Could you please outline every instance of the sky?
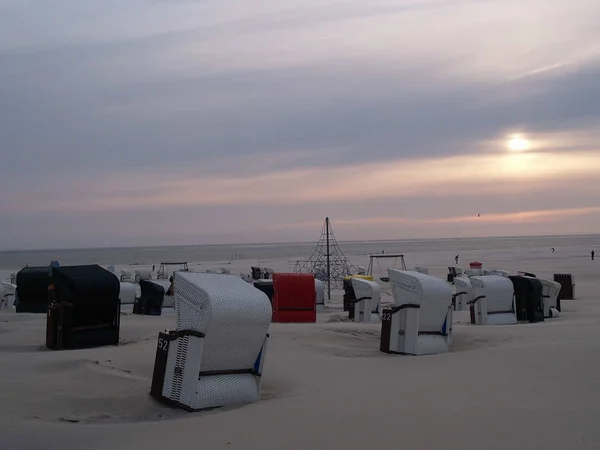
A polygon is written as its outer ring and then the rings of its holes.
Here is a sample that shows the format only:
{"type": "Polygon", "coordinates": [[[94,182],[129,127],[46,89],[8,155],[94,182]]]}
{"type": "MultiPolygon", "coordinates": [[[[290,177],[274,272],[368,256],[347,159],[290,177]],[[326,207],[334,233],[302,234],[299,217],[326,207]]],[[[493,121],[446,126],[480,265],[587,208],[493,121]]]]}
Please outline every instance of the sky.
{"type": "Polygon", "coordinates": [[[325,215],[330,217],[338,240],[599,233],[600,225],[600,1],[529,0],[368,0],[254,0],[247,2],[224,0],[0,0],[0,249],[313,241],[318,238],[325,215]]]}

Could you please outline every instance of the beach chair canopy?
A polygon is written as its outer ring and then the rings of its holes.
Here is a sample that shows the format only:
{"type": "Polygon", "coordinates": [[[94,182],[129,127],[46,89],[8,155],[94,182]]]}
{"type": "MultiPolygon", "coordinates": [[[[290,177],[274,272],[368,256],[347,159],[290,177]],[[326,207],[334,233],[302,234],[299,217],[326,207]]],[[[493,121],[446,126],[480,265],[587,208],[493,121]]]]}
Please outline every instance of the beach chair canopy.
{"type": "Polygon", "coordinates": [[[513,305],[513,299],[514,289],[511,279],[496,275],[488,275],[486,276],[471,277],[471,283],[476,297],[483,295],[486,297],[488,314],[512,311],[513,305]]]}
{"type": "Polygon", "coordinates": [[[388,269],[388,273],[392,287],[392,292],[395,304],[399,306],[409,304],[419,305],[419,332],[439,332],[442,328],[448,312],[448,309],[452,301],[452,293],[451,289],[445,281],[439,278],[417,272],[407,271],[401,271],[394,269],[388,269]]]}
{"type": "Polygon", "coordinates": [[[544,317],[551,317],[550,309],[553,308],[559,311],[561,310],[559,300],[559,296],[562,285],[559,283],[549,279],[543,278],[537,278],[542,286],[542,295],[544,306],[544,317]]]}
{"type": "Polygon", "coordinates": [[[418,355],[442,353],[446,353],[451,339],[452,319],[452,291],[449,285],[442,279],[418,272],[388,269],[389,280],[395,304],[395,308],[383,310],[380,350],[387,353],[396,353],[418,355]]]}
{"type": "Polygon", "coordinates": [[[381,288],[379,284],[375,282],[359,278],[353,278],[352,281],[353,289],[357,300],[364,298],[368,300],[366,304],[370,305],[368,311],[372,313],[377,313],[379,310],[380,302],[380,298],[381,288]]]}
{"type": "Polygon", "coordinates": [[[265,343],[272,313],[271,304],[266,294],[234,275],[176,272],[174,279],[177,317],[177,329],[167,334],[160,334],[151,393],[155,396],[171,401],[187,409],[196,410],[232,404],[251,403],[259,400],[261,365],[265,343]]]}
{"type": "Polygon", "coordinates": [[[316,298],[316,302],[317,306],[324,306],[325,300],[325,283],[320,280],[316,279],[314,280],[315,284],[316,298]]]}
{"type": "Polygon", "coordinates": [[[515,299],[515,304],[517,315],[517,320],[522,321],[536,322],[544,320],[543,301],[542,293],[543,289],[542,284],[539,279],[533,277],[516,275],[509,277],[513,284],[515,299]]]}
{"type": "Polygon", "coordinates": [[[134,283],[130,282],[120,282],[120,291],[119,296],[122,305],[125,304],[134,304],[136,296],[138,289],[138,285],[134,283]]]}
{"type": "Polygon", "coordinates": [[[39,267],[26,267],[19,271],[16,276],[16,287],[17,299],[16,312],[42,313],[46,313],[48,308],[48,288],[50,284],[50,280],[51,266],[41,266],[39,267]]]}
{"type": "Polygon", "coordinates": [[[315,279],[312,274],[289,273],[275,273],[273,276],[273,283],[274,293],[272,305],[273,305],[273,322],[316,322],[316,288],[315,279]]]}
{"type": "Polygon", "coordinates": [[[379,284],[373,281],[357,278],[353,278],[352,281],[353,289],[356,295],[356,299],[354,305],[354,311],[353,318],[356,322],[367,323],[377,323],[380,321],[379,314],[381,288],[379,284]]]}
{"type": "Polygon", "coordinates": [[[482,276],[474,276],[470,279],[473,289],[475,297],[471,309],[471,319],[472,323],[481,325],[494,324],[498,325],[505,324],[513,324],[517,321],[515,308],[513,284],[509,278],[497,275],[486,275],[482,276]]]}
{"type": "Polygon", "coordinates": [[[161,315],[165,296],[165,289],[162,284],[155,283],[149,280],[143,280],[139,282],[141,294],[140,297],[136,301],[134,309],[134,314],[155,315],[161,315]]]}
{"type": "Polygon", "coordinates": [[[473,288],[471,284],[470,278],[465,276],[460,276],[453,279],[456,288],[455,299],[455,310],[464,310],[469,308],[469,304],[473,301],[474,297],[474,293],[473,288]]]}
{"type": "Polygon", "coordinates": [[[66,302],[72,304],[73,311],[72,316],[73,326],[88,326],[112,322],[117,311],[120,293],[120,281],[116,275],[98,265],[84,265],[80,266],[63,266],[52,269],[52,283],[55,288],[57,302],[66,302]]]}

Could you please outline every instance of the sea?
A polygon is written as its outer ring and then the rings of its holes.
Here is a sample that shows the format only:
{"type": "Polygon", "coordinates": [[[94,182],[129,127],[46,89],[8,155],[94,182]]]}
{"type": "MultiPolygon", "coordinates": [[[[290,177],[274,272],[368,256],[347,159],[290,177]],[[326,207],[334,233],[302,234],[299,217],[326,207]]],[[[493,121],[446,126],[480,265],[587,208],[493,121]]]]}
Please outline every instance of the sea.
{"type": "MultiPolygon", "coordinates": [[[[55,259],[62,265],[96,264],[105,265],[158,265],[162,262],[172,261],[192,263],[202,261],[210,261],[221,262],[246,260],[250,263],[273,260],[286,259],[290,261],[306,259],[315,251],[317,243],[289,243],[169,246],[66,249],[11,251],[0,252],[0,269],[17,269],[27,266],[45,266],[55,259]]],[[[589,257],[590,251],[594,249],[600,258],[600,235],[571,235],[569,236],[538,236],[426,239],[362,241],[341,241],[336,243],[344,254],[354,258],[376,253],[417,254],[421,252],[459,253],[484,250],[493,251],[504,251],[514,249],[569,249],[569,254],[581,253],[582,257],[589,257]]]]}

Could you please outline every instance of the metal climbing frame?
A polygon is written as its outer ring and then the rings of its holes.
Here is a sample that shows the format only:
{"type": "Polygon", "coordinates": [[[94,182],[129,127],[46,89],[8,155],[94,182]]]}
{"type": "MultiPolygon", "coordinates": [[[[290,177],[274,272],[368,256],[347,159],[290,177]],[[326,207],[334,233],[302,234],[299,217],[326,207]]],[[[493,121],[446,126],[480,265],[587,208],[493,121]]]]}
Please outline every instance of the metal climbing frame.
{"type": "Polygon", "coordinates": [[[357,270],[344,255],[333,233],[329,218],[326,217],[319,240],[316,247],[311,255],[307,260],[301,261],[296,261],[294,268],[294,273],[311,273],[317,279],[325,283],[327,289],[328,299],[331,299],[331,288],[342,289],[344,277],[350,275],[357,270]]]}

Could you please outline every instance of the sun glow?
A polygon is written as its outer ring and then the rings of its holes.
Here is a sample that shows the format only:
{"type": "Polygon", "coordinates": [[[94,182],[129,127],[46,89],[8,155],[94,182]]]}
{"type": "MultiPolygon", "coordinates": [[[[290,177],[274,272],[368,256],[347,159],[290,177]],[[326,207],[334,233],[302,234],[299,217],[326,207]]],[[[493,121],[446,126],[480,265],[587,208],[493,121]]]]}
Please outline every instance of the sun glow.
{"type": "Polygon", "coordinates": [[[522,136],[518,135],[514,135],[508,140],[507,145],[508,149],[512,151],[519,152],[524,151],[530,148],[530,142],[522,136]]]}
{"type": "MultiPolygon", "coordinates": [[[[551,158],[542,152],[529,151],[517,152],[506,151],[502,153],[467,154],[434,158],[404,159],[348,165],[279,169],[276,164],[268,171],[256,170],[228,173],[231,169],[225,166],[215,169],[213,174],[198,177],[199,169],[195,167],[170,173],[162,171],[142,171],[125,168],[115,172],[108,177],[88,177],[80,182],[81,188],[76,191],[54,188],[28,190],[22,194],[21,201],[9,203],[15,205],[15,211],[27,211],[35,205],[36,210],[89,211],[130,210],[132,203],[138,208],[156,207],[236,205],[254,202],[259,197],[262,203],[273,205],[308,204],[330,201],[345,202],[371,199],[375,200],[405,198],[422,196],[443,197],[448,196],[448,186],[461,190],[469,190],[474,196],[511,195],[550,186],[554,189],[576,180],[581,189],[594,191],[600,159],[598,152],[575,151],[553,154],[551,158]],[[149,175],[154,181],[151,187],[146,185],[149,175]],[[59,191],[61,201],[55,200],[59,191]],[[471,190],[475,182],[477,190],[471,190]]],[[[5,193],[0,192],[0,202],[5,193]]]]}

